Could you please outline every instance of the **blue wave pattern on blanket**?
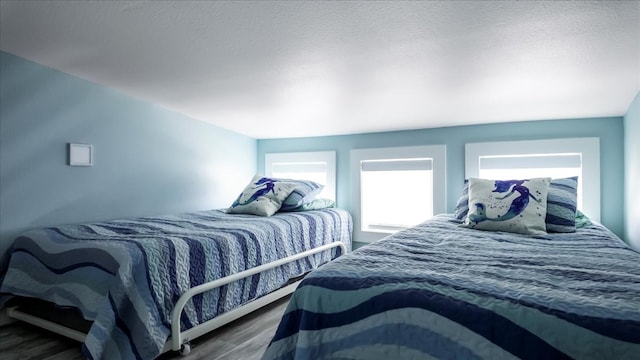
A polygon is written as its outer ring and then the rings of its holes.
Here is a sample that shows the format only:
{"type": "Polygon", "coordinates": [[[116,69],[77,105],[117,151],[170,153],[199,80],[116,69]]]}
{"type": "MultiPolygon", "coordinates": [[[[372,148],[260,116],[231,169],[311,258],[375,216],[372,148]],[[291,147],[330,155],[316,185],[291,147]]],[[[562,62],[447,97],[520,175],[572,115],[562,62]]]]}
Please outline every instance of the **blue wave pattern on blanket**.
{"type": "Polygon", "coordinates": [[[535,237],[508,233],[479,231],[458,227],[452,215],[439,215],[429,221],[359,249],[324,266],[308,275],[295,292],[263,359],[480,359],[640,359],[640,255],[601,225],[594,224],[572,233],[551,234],[547,237],[535,237]]]}
{"type": "MultiPolygon", "coordinates": [[[[64,306],[78,307],[86,318],[94,321],[83,346],[84,355],[94,359],[152,359],[159,355],[170,333],[171,310],[179,297],[191,287],[338,240],[344,241],[350,250],[352,219],[345,210],[325,209],[316,211],[277,214],[269,218],[247,215],[231,215],[219,210],[204,211],[170,216],[151,217],[89,224],[54,227],[29,231],[18,237],[11,250],[11,257],[0,291],[3,303],[11,294],[39,298],[64,306]]],[[[302,274],[337,256],[341,250],[334,249],[245,279],[195,297],[186,305],[181,321],[182,330],[201,323],[280,287],[292,277],[302,274]]]]}

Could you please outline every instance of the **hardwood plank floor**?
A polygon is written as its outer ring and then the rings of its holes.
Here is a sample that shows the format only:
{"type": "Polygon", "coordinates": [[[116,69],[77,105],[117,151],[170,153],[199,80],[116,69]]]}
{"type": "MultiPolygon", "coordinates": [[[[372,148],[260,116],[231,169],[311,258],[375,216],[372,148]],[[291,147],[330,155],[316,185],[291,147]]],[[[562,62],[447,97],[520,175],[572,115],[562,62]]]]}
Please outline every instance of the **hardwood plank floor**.
{"type": "MultiPolygon", "coordinates": [[[[184,357],[175,352],[169,352],[160,356],[157,360],[170,360],[174,359],[193,360],[205,359],[210,360],[256,360],[260,359],[268,344],[274,334],[280,319],[289,301],[290,295],[275,302],[199,338],[192,341],[192,349],[190,354],[184,357]]],[[[20,322],[0,327],[0,357],[4,360],[79,360],[83,359],[78,342],[33,326],[20,322]]]]}

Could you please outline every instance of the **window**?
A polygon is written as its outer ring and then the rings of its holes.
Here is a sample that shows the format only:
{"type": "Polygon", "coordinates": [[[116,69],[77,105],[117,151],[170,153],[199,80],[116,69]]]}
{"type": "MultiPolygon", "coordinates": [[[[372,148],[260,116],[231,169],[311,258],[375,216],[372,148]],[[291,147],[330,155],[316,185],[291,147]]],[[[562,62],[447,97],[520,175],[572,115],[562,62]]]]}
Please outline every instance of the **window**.
{"type": "MultiPolygon", "coordinates": [[[[541,177],[562,178],[577,176],[580,180],[582,177],[582,155],[578,153],[569,154],[555,153],[549,154],[512,155],[496,156],[479,156],[479,178],[503,180],[541,177]]],[[[582,210],[582,182],[578,180],[578,208],[582,210]]]]}
{"type": "Polygon", "coordinates": [[[276,153],[265,154],[265,176],[270,177],[309,180],[324,185],[322,192],[316,197],[321,198],[327,198],[336,201],[336,164],[334,151],[327,151],[325,152],[276,153]]]}
{"type": "Polygon", "coordinates": [[[352,174],[352,210],[354,217],[354,241],[367,242],[376,240],[394,232],[419,224],[436,214],[446,211],[445,186],[445,158],[446,148],[444,145],[426,146],[351,150],[352,174]]]}
{"type": "Polygon", "coordinates": [[[466,165],[466,177],[477,177],[500,180],[537,177],[547,177],[558,178],[578,176],[578,208],[592,218],[599,221],[600,214],[599,155],[599,138],[576,138],[574,139],[563,139],[483,143],[466,144],[465,149],[466,165]]]}
{"type": "Polygon", "coordinates": [[[371,231],[392,232],[416,225],[433,215],[433,186],[432,158],[412,158],[410,159],[371,160],[361,161],[361,201],[362,207],[361,212],[363,229],[371,231]],[[391,184],[402,184],[402,186],[394,187],[392,191],[387,191],[391,184]],[[404,209],[404,211],[397,211],[393,209],[404,209]],[[418,201],[422,199],[427,201],[418,201]]]}

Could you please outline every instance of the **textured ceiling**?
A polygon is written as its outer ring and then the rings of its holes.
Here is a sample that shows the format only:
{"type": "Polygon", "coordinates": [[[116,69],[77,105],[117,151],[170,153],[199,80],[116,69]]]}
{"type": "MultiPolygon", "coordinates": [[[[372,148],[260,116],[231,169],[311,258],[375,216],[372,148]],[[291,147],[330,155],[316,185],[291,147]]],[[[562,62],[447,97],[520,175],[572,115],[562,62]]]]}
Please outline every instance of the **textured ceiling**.
{"type": "Polygon", "coordinates": [[[39,63],[118,90],[138,98],[256,138],[327,135],[435,127],[509,121],[612,116],[623,115],[640,88],[640,1],[549,1],[539,1],[319,2],[95,1],[4,1],[0,2],[0,49],[39,63]]]}

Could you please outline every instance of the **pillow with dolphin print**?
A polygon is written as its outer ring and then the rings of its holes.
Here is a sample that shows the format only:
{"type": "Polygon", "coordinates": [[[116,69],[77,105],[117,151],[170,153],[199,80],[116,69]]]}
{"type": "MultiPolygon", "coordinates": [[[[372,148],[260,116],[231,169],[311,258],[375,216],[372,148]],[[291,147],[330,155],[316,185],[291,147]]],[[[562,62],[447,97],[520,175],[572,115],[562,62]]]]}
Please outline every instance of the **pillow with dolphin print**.
{"type": "Polygon", "coordinates": [[[469,178],[469,211],[462,226],[475,229],[490,231],[501,231],[531,235],[546,235],[546,226],[545,222],[548,192],[551,178],[537,178],[517,180],[494,180],[469,178]]]}
{"type": "Polygon", "coordinates": [[[227,213],[238,214],[250,214],[269,217],[278,211],[282,205],[283,201],[287,198],[296,187],[296,183],[285,182],[266,177],[255,175],[251,181],[242,192],[227,211],[227,213]]]}

